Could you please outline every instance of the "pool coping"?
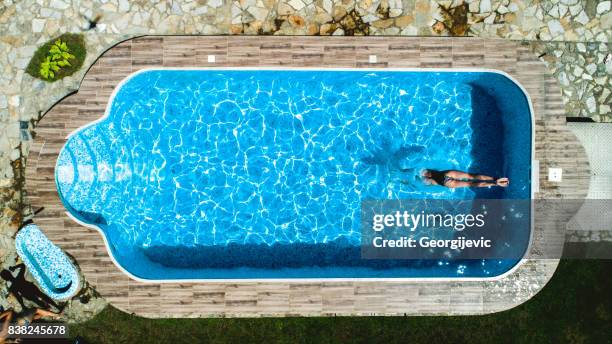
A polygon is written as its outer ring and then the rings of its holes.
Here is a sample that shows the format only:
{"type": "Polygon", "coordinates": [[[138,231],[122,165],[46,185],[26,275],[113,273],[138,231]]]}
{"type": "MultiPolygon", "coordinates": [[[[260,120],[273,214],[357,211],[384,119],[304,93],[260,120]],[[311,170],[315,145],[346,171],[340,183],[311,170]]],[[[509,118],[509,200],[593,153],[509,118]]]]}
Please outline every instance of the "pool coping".
{"type": "MultiPolygon", "coordinates": [[[[514,272],[497,281],[422,280],[394,281],[323,281],[273,282],[269,280],[224,283],[217,280],[202,282],[173,281],[166,283],[139,282],[132,280],[113,264],[97,231],[88,230],[72,221],[57,204],[54,177],[49,180],[50,158],[55,163],[58,142],[72,130],[100,117],[94,113],[104,98],[104,110],[108,99],[108,83],[114,80],[113,87],[133,69],[143,68],[147,65],[174,67],[178,62],[198,66],[197,60],[208,53],[214,53],[220,61],[211,66],[227,67],[248,66],[252,67],[271,66],[276,70],[285,65],[316,66],[318,70],[340,65],[353,70],[367,66],[367,54],[378,54],[380,61],[375,66],[417,66],[419,71],[428,66],[451,66],[462,71],[478,66],[493,66],[520,76],[520,85],[532,91],[526,93],[533,104],[534,153],[540,165],[540,187],[535,198],[584,198],[588,189],[588,163],[581,145],[565,126],[563,105],[559,86],[533,52],[534,45],[494,39],[467,38],[391,37],[286,37],[178,36],[144,36],[126,40],[106,51],[91,67],[79,85],[79,91],[59,102],[47,112],[39,125],[26,167],[26,188],[31,205],[48,207],[35,218],[49,238],[76,258],[86,279],[114,306],[125,311],[148,317],[228,317],[352,315],[387,315],[484,314],[512,308],[526,301],[541,289],[552,276],[559,261],[535,255],[523,260],[514,272]],[[545,169],[551,165],[565,168],[563,185],[546,182],[545,169]],[[44,121],[48,116],[65,121],[44,121]],[[65,125],[74,126],[66,132],[65,125]]],[[[537,250],[544,244],[538,229],[531,232],[531,243],[537,250]]]]}
{"type": "MultiPolygon", "coordinates": [[[[128,75],[116,85],[108,100],[103,116],[93,121],[75,129],[67,135],[62,151],[69,139],[79,132],[102,122],[110,115],[111,106],[117,94],[125,84],[138,75],[151,71],[209,71],[213,70],[226,71],[353,71],[378,72],[430,72],[453,73],[490,73],[502,75],[516,85],[526,98],[530,113],[531,125],[531,144],[530,148],[531,160],[530,171],[533,167],[535,158],[535,119],[532,101],[529,94],[522,84],[509,74],[502,70],[486,68],[369,68],[344,68],[282,67],[150,67],[137,70],[128,75]]],[[[113,263],[124,273],[134,280],[145,283],[209,282],[213,281],[222,283],[259,282],[315,282],[326,281],[339,282],[362,281],[400,282],[417,281],[443,281],[447,282],[478,281],[493,281],[500,280],[513,273],[523,264],[532,246],[534,225],[534,211],[533,202],[535,194],[532,180],[530,180],[530,224],[528,244],[521,258],[509,269],[503,273],[492,277],[400,277],[396,278],[386,277],[376,277],[354,278],[349,277],[335,278],[254,278],[250,279],[244,278],[180,278],[150,279],[137,276],[130,272],[119,263],[110,247],[107,236],[101,227],[87,223],[75,217],[70,211],[66,211],[66,215],[81,225],[98,231],[103,238],[108,253],[113,263]]],[[[55,168],[57,172],[58,158],[55,168]]],[[[60,193],[60,200],[64,201],[60,193]]]]}

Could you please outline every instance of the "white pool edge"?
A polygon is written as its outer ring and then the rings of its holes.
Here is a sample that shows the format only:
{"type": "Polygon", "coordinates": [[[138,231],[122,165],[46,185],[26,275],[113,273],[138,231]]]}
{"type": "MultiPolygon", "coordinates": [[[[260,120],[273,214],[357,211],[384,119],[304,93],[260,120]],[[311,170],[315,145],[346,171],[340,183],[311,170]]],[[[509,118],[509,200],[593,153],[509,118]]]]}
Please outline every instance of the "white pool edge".
{"type": "MultiPolygon", "coordinates": [[[[528,245],[522,258],[511,268],[502,274],[491,277],[412,277],[382,278],[378,277],[368,278],[263,278],[241,279],[221,279],[209,278],[187,279],[176,278],[160,279],[146,279],[134,275],[123,267],[115,258],[105,233],[100,227],[83,222],[72,215],[69,211],[65,212],[69,218],[82,226],[96,230],[102,235],[106,249],[113,263],[124,273],[129,277],[139,282],[146,283],[178,283],[182,282],[189,283],[197,282],[220,283],[239,283],[290,282],[313,283],[325,281],[334,282],[371,282],[375,281],[384,282],[476,282],[501,280],[512,274],[529,260],[534,258],[525,258],[531,250],[533,242],[534,216],[534,207],[533,202],[535,193],[532,179],[530,186],[531,197],[530,202],[530,228],[528,245]]],[[[124,84],[139,74],[151,71],[165,70],[174,71],[198,71],[215,70],[224,71],[228,70],[251,71],[267,70],[272,71],[356,71],[383,72],[406,72],[477,73],[490,73],[502,75],[515,84],[522,92],[527,100],[530,112],[531,126],[531,169],[535,159],[535,119],[534,110],[531,98],[526,89],[512,76],[502,70],[483,68],[323,68],[301,67],[276,67],[272,66],[260,67],[207,67],[147,67],[131,73],[119,82],[109,97],[104,115],[98,119],[76,129],[66,136],[66,141],[59,152],[63,151],[69,139],[77,133],[106,119],[110,114],[111,105],[115,97],[124,84]]],[[[57,170],[57,160],[53,171],[57,170]]]]}

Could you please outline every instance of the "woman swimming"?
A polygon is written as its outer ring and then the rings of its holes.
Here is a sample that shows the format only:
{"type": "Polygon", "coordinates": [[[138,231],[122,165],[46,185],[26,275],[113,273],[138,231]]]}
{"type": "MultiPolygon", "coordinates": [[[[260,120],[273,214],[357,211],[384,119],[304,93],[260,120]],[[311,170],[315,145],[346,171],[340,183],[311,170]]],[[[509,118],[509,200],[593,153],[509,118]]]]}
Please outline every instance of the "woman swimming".
{"type": "Polygon", "coordinates": [[[509,184],[509,178],[501,178],[495,179],[489,176],[477,174],[472,174],[455,170],[447,170],[441,171],[426,169],[421,174],[424,182],[430,185],[438,185],[451,188],[470,187],[485,187],[494,186],[507,187],[509,184]]]}

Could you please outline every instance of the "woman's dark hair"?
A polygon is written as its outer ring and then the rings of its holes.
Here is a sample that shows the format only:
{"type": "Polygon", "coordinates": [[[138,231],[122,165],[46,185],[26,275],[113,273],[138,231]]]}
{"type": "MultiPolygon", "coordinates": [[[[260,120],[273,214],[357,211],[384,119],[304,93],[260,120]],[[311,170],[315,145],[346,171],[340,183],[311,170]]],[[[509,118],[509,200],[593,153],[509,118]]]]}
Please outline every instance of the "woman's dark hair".
{"type": "Polygon", "coordinates": [[[445,185],[445,177],[446,171],[428,170],[430,169],[426,170],[430,175],[430,177],[428,177],[436,182],[436,184],[443,186],[445,185]]]}

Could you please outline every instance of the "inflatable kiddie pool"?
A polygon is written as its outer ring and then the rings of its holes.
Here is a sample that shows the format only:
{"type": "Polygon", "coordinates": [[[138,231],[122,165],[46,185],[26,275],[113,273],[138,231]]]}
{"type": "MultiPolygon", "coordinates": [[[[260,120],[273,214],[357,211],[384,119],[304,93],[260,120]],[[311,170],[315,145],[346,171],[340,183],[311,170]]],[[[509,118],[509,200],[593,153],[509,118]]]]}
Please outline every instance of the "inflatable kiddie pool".
{"type": "Polygon", "coordinates": [[[63,251],[49,240],[35,224],[29,224],[22,228],[17,234],[15,243],[17,252],[24,262],[28,270],[34,278],[42,291],[50,297],[56,300],[65,300],[70,298],[78,292],[80,284],[78,271],[63,251]]]}

